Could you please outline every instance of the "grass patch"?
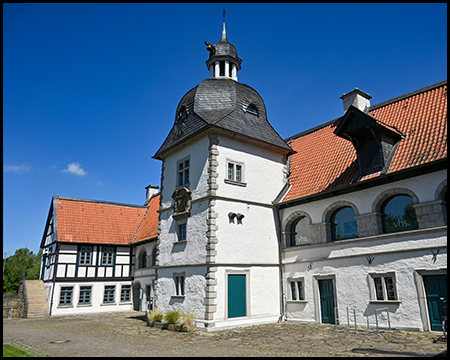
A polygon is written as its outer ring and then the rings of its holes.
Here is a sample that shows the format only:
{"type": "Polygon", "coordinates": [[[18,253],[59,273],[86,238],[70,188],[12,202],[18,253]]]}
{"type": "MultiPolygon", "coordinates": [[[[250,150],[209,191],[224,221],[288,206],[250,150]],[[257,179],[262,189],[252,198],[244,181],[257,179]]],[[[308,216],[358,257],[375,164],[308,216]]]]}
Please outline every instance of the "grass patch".
{"type": "Polygon", "coordinates": [[[6,344],[7,345],[3,345],[3,357],[33,357],[33,356],[25,352],[10,345],[6,344]]]}

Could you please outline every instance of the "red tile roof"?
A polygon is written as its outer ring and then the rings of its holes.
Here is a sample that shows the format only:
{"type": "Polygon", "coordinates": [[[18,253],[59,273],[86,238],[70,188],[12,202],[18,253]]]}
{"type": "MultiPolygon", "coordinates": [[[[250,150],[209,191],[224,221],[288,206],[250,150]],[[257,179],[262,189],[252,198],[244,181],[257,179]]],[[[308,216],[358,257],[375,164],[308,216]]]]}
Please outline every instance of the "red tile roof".
{"type": "Polygon", "coordinates": [[[102,202],[98,202],[90,200],[76,199],[56,197],[56,214],[58,241],[65,242],[88,243],[126,245],[130,243],[133,239],[148,210],[148,206],[139,206],[102,202]]]}
{"type": "Polygon", "coordinates": [[[158,237],[158,223],[159,215],[158,211],[160,206],[160,195],[152,197],[148,205],[149,208],[135,238],[132,243],[135,244],[141,241],[152,239],[158,237]]]}
{"type": "MultiPolygon", "coordinates": [[[[370,107],[368,114],[389,127],[394,127],[407,137],[400,142],[387,174],[441,159],[447,158],[447,82],[445,81],[370,107]]],[[[290,138],[288,142],[297,153],[290,157],[290,188],[283,201],[287,201],[333,189],[349,184],[358,172],[356,151],[350,142],[334,134],[339,118],[337,120],[290,138]]],[[[377,176],[377,174],[365,176],[363,180],[377,176]]]]}

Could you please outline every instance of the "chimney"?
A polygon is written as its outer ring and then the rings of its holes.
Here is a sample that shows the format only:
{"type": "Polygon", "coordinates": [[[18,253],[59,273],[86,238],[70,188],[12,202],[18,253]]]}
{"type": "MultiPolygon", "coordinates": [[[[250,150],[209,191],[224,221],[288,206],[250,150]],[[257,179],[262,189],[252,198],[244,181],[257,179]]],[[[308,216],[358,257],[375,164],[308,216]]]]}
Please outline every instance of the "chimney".
{"type": "Polygon", "coordinates": [[[145,187],[146,191],[146,201],[144,205],[147,205],[152,197],[158,193],[159,191],[159,186],[153,186],[150,184],[145,187]]]}
{"type": "Polygon", "coordinates": [[[354,89],[354,90],[346,94],[344,94],[339,98],[343,100],[344,109],[344,113],[346,112],[351,105],[364,112],[370,107],[370,99],[372,98],[369,94],[365,93],[357,88],[354,89]]]}

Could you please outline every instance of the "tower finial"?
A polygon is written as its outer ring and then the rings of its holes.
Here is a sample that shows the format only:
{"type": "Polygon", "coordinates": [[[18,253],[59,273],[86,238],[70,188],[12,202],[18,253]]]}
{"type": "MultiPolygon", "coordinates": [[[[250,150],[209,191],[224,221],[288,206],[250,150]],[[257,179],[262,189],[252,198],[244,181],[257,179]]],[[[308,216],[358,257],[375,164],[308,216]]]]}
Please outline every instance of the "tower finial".
{"type": "Polygon", "coordinates": [[[223,28],[222,32],[221,41],[227,41],[226,31],[225,26],[225,20],[226,12],[224,7],[223,11],[222,16],[223,14],[223,28]]]}

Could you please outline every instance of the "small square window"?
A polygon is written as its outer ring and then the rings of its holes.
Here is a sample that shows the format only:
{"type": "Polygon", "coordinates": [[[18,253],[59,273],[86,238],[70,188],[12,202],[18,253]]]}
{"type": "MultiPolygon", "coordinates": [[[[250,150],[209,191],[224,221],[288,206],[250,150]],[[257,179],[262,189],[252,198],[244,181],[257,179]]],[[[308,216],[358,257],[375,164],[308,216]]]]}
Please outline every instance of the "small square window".
{"type": "Polygon", "coordinates": [[[114,303],[115,299],[115,285],[106,285],[104,289],[104,296],[103,303],[114,303]]]}
{"type": "Polygon", "coordinates": [[[91,303],[91,295],[92,287],[90,286],[80,286],[80,291],[78,304],[81,305],[86,305],[91,303]]]}
{"type": "Polygon", "coordinates": [[[79,265],[85,265],[83,266],[90,265],[91,265],[92,255],[92,246],[81,246],[80,248],[79,255],[80,253],[79,260],[79,265]]]}
{"type": "Polygon", "coordinates": [[[174,274],[175,290],[175,296],[183,296],[185,295],[184,290],[184,283],[185,277],[184,273],[177,273],[179,274],[174,274]]]}
{"type": "Polygon", "coordinates": [[[60,298],[59,305],[62,306],[72,305],[73,291],[73,287],[61,287],[60,298]]]}
{"type": "Polygon", "coordinates": [[[121,292],[121,297],[120,301],[123,302],[130,302],[131,300],[131,285],[122,285],[121,292]]]}
{"type": "Polygon", "coordinates": [[[103,248],[102,257],[102,265],[105,266],[112,266],[114,261],[114,248],[112,247],[105,247],[103,248]]]}
{"type": "Polygon", "coordinates": [[[398,300],[397,294],[396,292],[395,277],[393,273],[387,274],[370,274],[372,278],[373,294],[371,299],[381,301],[394,300],[398,300]]]}
{"type": "Polygon", "coordinates": [[[189,183],[189,171],[190,163],[189,159],[181,161],[178,164],[177,186],[181,186],[189,183]]]}
{"type": "Polygon", "coordinates": [[[225,182],[232,184],[238,185],[245,186],[244,179],[244,164],[233,161],[227,161],[227,172],[225,182]]]}
{"type": "Polygon", "coordinates": [[[182,241],[187,240],[187,224],[185,223],[181,224],[178,224],[178,241],[182,241]]]}
{"type": "Polygon", "coordinates": [[[290,285],[291,295],[291,300],[295,301],[300,300],[302,301],[305,300],[304,293],[304,280],[302,279],[293,279],[289,281],[290,285]]]}

